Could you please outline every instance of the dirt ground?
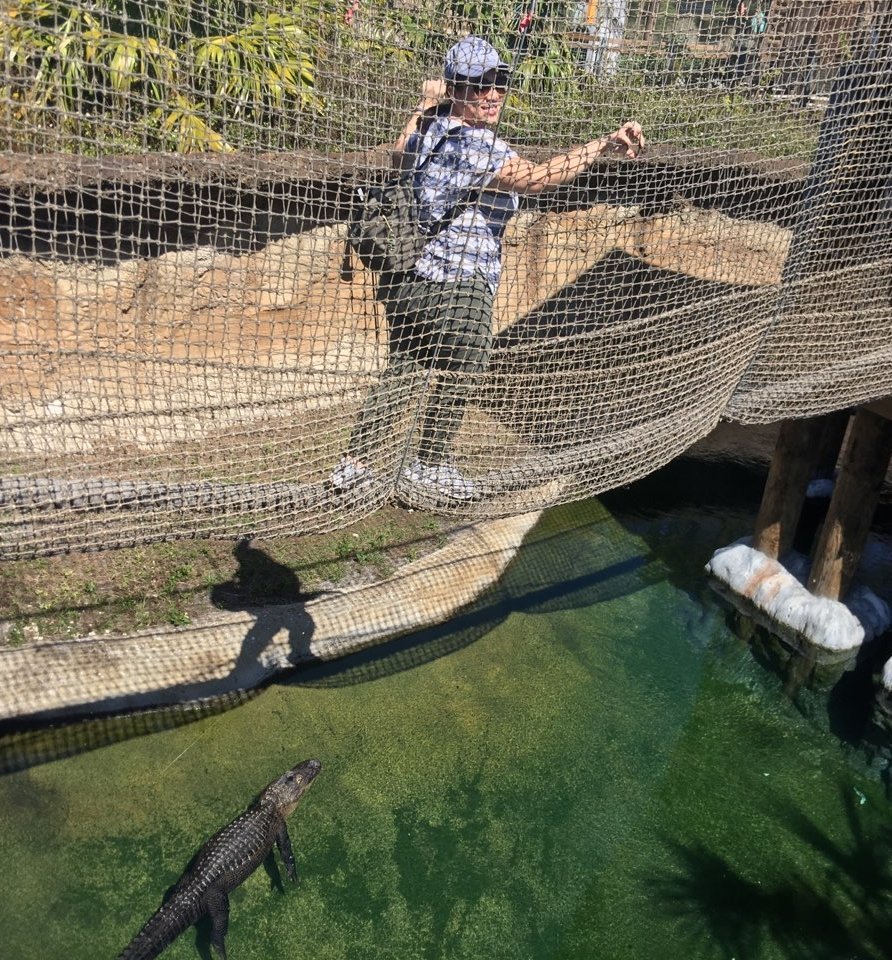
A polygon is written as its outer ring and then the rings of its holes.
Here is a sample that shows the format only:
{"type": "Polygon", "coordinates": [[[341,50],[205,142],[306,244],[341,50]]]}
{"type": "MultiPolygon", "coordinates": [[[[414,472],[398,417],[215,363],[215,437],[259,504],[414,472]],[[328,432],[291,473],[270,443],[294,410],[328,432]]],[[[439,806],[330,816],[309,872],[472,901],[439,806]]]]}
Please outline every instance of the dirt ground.
{"type": "Polygon", "coordinates": [[[171,542],[104,552],[75,552],[57,557],[0,563],[0,646],[108,634],[125,635],[141,629],[165,624],[177,626],[213,620],[224,610],[237,611],[310,599],[319,592],[371,583],[386,577],[403,565],[440,549],[464,524],[387,505],[349,528],[326,534],[297,537],[266,537],[259,541],[207,539],[171,542]]]}

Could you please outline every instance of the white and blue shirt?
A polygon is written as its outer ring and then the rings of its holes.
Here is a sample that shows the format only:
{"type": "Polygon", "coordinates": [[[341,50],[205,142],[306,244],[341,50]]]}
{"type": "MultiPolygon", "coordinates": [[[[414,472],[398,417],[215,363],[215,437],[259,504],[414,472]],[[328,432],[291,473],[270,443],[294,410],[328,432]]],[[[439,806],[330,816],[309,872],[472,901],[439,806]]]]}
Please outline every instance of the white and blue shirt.
{"type": "Polygon", "coordinates": [[[465,279],[481,273],[495,293],[501,273],[501,239],[508,221],[518,208],[518,194],[494,191],[478,195],[491,181],[498,170],[517,153],[489,129],[466,126],[449,117],[435,118],[424,133],[412,133],[406,145],[406,152],[414,156],[416,169],[448,133],[449,137],[439,148],[424,169],[415,173],[414,184],[420,207],[422,226],[435,226],[454,205],[472,197],[468,207],[453,221],[434,235],[415,264],[415,272],[425,279],[441,282],[465,279]]]}

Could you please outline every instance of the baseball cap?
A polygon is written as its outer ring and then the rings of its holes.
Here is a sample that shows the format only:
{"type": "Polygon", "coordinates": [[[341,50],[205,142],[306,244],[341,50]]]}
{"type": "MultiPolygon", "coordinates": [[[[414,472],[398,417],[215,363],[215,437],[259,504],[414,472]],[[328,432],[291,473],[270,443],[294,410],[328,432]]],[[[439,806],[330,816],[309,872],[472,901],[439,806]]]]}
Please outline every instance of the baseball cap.
{"type": "Polygon", "coordinates": [[[497,50],[484,39],[474,36],[467,36],[451,47],[446,55],[444,63],[444,78],[448,81],[453,81],[457,78],[479,78],[489,71],[494,70],[506,71],[510,69],[510,65],[503,61],[497,50]]]}

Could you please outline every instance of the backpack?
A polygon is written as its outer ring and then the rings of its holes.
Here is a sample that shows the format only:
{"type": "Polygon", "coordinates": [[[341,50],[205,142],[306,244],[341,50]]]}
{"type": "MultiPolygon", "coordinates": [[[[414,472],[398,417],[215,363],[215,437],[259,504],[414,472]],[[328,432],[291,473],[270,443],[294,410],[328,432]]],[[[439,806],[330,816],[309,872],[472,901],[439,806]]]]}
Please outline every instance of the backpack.
{"type": "Polygon", "coordinates": [[[418,217],[418,206],[410,171],[408,176],[402,175],[366,189],[359,188],[351,210],[351,216],[348,226],[348,243],[365,266],[374,271],[398,273],[410,270],[420,256],[429,237],[422,229],[418,217]]]}
{"type": "Polygon", "coordinates": [[[414,187],[414,176],[424,170],[434,156],[451,136],[447,132],[436,144],[421,164],[401,173],[382,184],[356,190],[348,223],[347,242],[365,266],[376,272],[402,273],[412,269],[429,241],[455,218],[468,202],[464,200],[454,205],[443,218],[426,228],[420,224],[418,199],[414,187]]]}

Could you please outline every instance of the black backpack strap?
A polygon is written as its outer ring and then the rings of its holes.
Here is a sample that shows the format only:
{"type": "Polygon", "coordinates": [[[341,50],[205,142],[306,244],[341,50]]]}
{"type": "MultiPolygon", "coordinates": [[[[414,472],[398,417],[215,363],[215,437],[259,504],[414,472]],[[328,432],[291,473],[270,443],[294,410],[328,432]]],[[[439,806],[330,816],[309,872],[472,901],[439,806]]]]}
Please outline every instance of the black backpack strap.
{"type": "Polygon", "coordinates": [[[450,139],[457,140],[461,140],[461,128],[458,128],[458,136],[453,136],[454,130],[448,130],[443,134],[426,156],[421,163],[413,163],[411,170],[406,172],[414,175],[423,172],[427,167],[435,156],[450,139]]]}
{"type": "MultiPolygon", "coordinates": [[[[427,228],[428,233],[431,238],[436,236],[459,216],[469,207],[478,200],[482,192],[482,189],[473,189],[468,191],[439,219],[429,224],[427,228]]],[[[414,165],[407,173],[409,179],[424,171],[434,157],[449,140],[461,140],[463,127],[449,129],[437,142],[421,163],[414,165]]]]}
{"type": "MultiPolygon", "coordinates": [[[[454,129],[448,130],[440,138],[434,146],[420,163],[414,162],[412,167],[400,173],[399,177],[407,183],[411,183],[415,175],[424,171],[434,157],[450,139],[460,139],[462,127],[459,127],[457,138],[454,129]]],[[[470,196],[461,199],[449,209],[443,217],[428,225],[427,231],[430,237],[434,237],[446,227],[479,196],[480,191],[473,191],[470,196]]],[[[351,282],[354,276],[352,248],[349,235],[345,238],[344,251],[340,271],[340,279],[347,282],[351,282]]]]}
{"type": "MultiPolygon", "coordinates": [[[[399,174],[399,178],[409,184],[414,178],[415,174],[424,170],[438,151],[443,147],[451,135],[451,131],[447,131],[437,142],[422,162],[418,165],[416,160],[411,168],[404,170],[399,174]]],[[[349,233],[344,242],[344,249],[339,273],[341,281],[350,282],[354,279],[353,258],[352,248],[349,233]]]]}

